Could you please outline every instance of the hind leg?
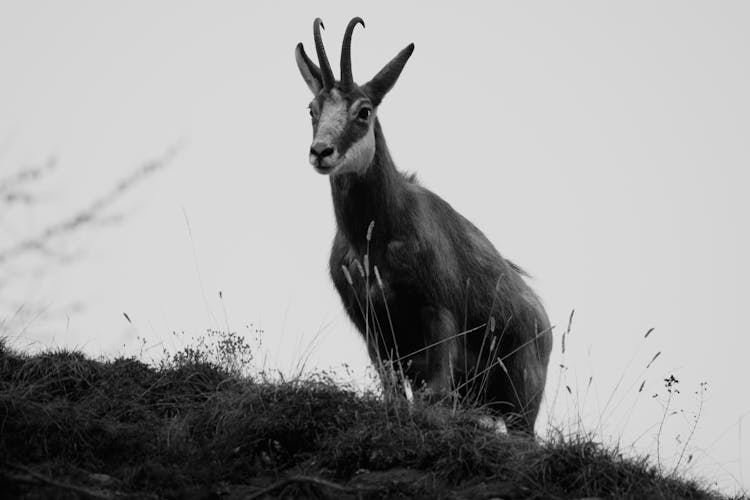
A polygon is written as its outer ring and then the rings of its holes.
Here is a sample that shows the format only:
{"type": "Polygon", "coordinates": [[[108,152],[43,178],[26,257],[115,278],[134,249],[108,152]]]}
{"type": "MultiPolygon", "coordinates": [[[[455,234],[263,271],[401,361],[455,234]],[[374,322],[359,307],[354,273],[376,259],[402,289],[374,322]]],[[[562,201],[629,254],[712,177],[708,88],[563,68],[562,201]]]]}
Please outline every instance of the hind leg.
{"type": "Polygon", "coordinates": [[[503,360],[506,370],[499,369],[495,377],[495,385],[492,389],[495,400],[501,402],[495,410],[503,416],[509,431],[534,435],[534,428],[542,400],[546,379],[546,364],[539,363],[535,349],[526,347],[503,360]]]}

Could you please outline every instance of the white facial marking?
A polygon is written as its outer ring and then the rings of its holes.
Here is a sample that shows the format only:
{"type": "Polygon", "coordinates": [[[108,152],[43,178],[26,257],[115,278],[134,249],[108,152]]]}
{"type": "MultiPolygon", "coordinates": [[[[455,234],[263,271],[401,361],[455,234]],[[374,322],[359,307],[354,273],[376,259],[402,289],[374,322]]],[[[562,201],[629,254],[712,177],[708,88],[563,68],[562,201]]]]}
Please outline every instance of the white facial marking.
{"type": "Polygon", "coordinates": [[[352,172],[360,173],[364,173],[372,162],[375,153],[374,122],[374,117],[370,122],[368,132],[356,142],[352,144],[346,152],[341,162],[340,166],[336,169],[334,173],[352,172]]]}

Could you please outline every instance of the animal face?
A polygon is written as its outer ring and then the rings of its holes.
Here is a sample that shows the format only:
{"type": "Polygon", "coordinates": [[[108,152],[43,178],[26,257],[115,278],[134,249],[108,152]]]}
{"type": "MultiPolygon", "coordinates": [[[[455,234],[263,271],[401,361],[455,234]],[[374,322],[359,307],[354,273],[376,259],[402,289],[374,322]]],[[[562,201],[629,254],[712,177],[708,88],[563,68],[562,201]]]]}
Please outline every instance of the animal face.
{"type": "Polygon", "coordinates": [[[375,153],[374,125],[375,109],[370,99],[360,91],[345,93],[335,88],[328,92],[322,92],[310,103],[309,108],[313,129],[313,139],[310,149],[309,161],[318,173],[331,174],[348,171],[362,172],[369,166],[375,153]]]}
{"type": "Polygon", "coordinates": [[[341,58],[341,81],[335,81],[322,41],[320,30],[323,26],[321,19],[316,19],[314,25],[314,35],[320,67],[313,63],[306,54],[301,43],[297,45],[295,56],[301,75],[315,97],[309,105],[313,128],[313,139],[309,152],[309,160],[316,171],[322,174],[336,174],[344,172],[363,173],[370,165],[375,154],[375,126],[377,107],[387,92],[392,88],[414,48],[413,43],[406,47],[371,80],[360,87],[353,80],[351,69],[351,39],[354,28],[359,24],[365,25],[361,18],[354,18],[347,26],[342,45],[341,58]]]}

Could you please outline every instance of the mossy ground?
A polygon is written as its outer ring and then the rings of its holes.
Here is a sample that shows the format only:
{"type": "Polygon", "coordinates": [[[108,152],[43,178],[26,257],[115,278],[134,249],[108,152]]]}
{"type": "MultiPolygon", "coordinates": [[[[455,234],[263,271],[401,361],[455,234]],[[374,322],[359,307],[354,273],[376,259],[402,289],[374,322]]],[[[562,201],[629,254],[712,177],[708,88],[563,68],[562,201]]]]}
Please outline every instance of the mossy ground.
{"type": "Polygon", "coordinates": [[[58,350],[28,356],[11,350],[0,341],[0,491],[9,498],[499,498],[509,499],[605,497],[718,499],[723,497],[692,481],[662,475],[645,459],[624,458],[617,450],[605,448],[585,436],[562,436],[545,442],[493,433],[479,425],[477,410],[456,410],[361,395],[322,376],[278,383],[242,375],[197,351],[187,350],[156,367],[132,358],[93,360],[77,352],[58,350]]]}

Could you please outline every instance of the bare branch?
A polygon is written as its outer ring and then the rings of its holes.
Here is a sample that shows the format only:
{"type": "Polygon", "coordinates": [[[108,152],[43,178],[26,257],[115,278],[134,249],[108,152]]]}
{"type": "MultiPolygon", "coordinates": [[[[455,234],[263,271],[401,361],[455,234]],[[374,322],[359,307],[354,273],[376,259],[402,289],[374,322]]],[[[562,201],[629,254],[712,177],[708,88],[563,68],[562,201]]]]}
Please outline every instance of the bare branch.
{"type": "MultiPolygon", "coordinates": [[[[97,222],[102,212],[113,204],[138,183],[148,176],[166,166],[177,154],[181,148],[179,144],[170,148],[162,157],[147,163],[117,183],[106,193],[93,201],[86,207],[69,217],[49,226],[38,234],[32,237],[0,250],[0,265],[31,251],[44,251],[51,240],[66,233],[70,233],[97,222]]],[[[22,182],[31,177],[24,176],[12,178],[9,182],[22,182]]],[[[4,184],[0,186],[0,193],[3,188],[4,184]]]]}
{"type": "Polygon", "coordinates": [[[299,475],[288,477],[252,494],[245,499],[248,500],[258,499],[266,496],[293,483],[305,483],[327,488],[342,493],[347,493],[356,494],[371,491],[377,491],[376,489],[360,487],[348,487],[320,478],[309,476],[304,476],[299,475]]]}
{"type": "Polygon", "coordinates": [[[106,493],[75,485],[58,481],[41,474],[27,467],[17,464],[13,464],[7,463],[8,467],[24,472],[26,474],[16,474],[0,471],[0,474],[10,481],[35,485],[43,485],[49,487],[66,490],[77,494],[83,498],[98,500],[107,500],[113,498],[112,494],[108,492],[106,493]]]}
{"type": "Polygon", "coordinates": [[[0,199],[4,199],[9,196],[17,190],[27,184],[41,178],[55,168],[57,164],[55,159],[51,158],[41,166],[37,167],[28,167],[24,168],[12,175],[0,180],[0,199]]]}

